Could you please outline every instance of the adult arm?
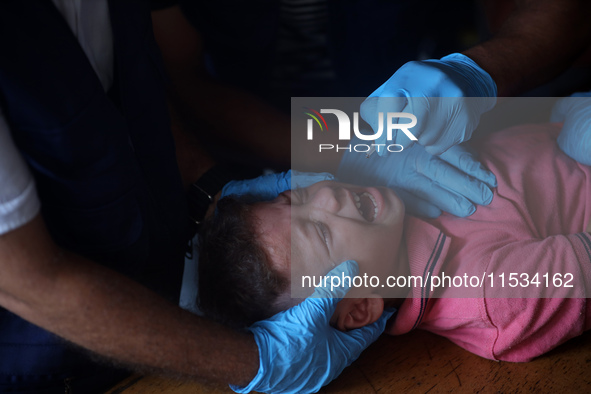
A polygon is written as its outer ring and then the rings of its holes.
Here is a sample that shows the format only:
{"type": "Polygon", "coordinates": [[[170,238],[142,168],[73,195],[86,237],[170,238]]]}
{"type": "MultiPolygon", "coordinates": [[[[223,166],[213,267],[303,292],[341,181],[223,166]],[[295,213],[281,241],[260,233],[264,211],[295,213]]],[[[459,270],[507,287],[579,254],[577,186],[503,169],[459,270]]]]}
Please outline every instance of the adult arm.
{"type": "MultiPolygon", "coordinates": [[[[586,22],[591,8],[591,3],[577,0],[518,0],[516,7],[498,33],[490,40],[474,47],[461,54],[452,54],[441,59],[406,63],[394,75],[371,94],[361,107],[360,114],[370,125],[376,134],[376,143],[385,146],[393,142],[409,148],[413,142],[403,133],[394,134],[391,141],[385,132],[379,133],[379,112],[409,112],[416,116],[418,122],[411,131],[428,154],[440,155],[456,145],[471,138],[482,114],[494,106],[496,96],[514,95],[525,91],[554,77],[568,67],[588,47],[591,40],[591,26],[586,22]]],[[[397,187],[410,191],[411,198],[420,197],[428,203],[445,207],[447,201],[465,216],[470,213],[438,192],[437,188],[428,186],[418,194],[414,189],[413,177],[406,177],[397,182],[397,187]]],[[[433,179],[437,184],[460,193],[463,203],[469,195],[464,191],[473,188],[471,176],[450,178],[447,171],[437,171],[433,179]]],[[[440,163],[430,160],[417,163],[420,168],[431,162],[434,168],[442,167],[440,163]]],[[[383,149],[377,153],[382,156],[393,156],[383,149]]]]}
{"type": "Polygon", "coordinates": [[[140,371],[150,370],[192,378],[196,377],[241,385],[249,384],[259,370],[258,350],[252,335],[236,332],[191,314],[166,301],[151,291],[122,275],[55,245],[48,233],[41,217],[37,217],[25,225],[0,236],[0,305],[29,321],[42,327],[78,345],[140,371]]]}
{"type": "Polygon", "coordinates": [[[152,16],[155,38],[161,50],[167,70],[172,82],[171,95],[181,111],[181,114],[195,124],[203,126],[197,129],[206,130],[207,135],[202,135],[203,139],[209,138],[219,142],[223,140],[225,145],[236,148],[241,147],[255,157],[261,157],[274,164],[288,167],[290,162],[290,124],[289,117],[265,103],[260,99],[246,92],[218,81],[209,76],[205,68],[203,57],[204,46],[201,35],[185,18],[179,5],[154,11],[152,16]]]}
{"type": "MultiPolygon", "coordinates": [[[[522,0],[516,2],[516,6],[503,25],[493,38],[467,50],[463,54],[455,53],[437,60],[407,62],[394,75],[371,94],[361,107],[360,114],[376,132],[376,142],[386,145],[386,133],[378,134],[378,112],[409,112],[416,116],[418,123],[411,129],[419,144],[424,146],[428,153],[439,155],[451,147],[469,139],[477,126],[481,115],[493,107],[497,96],[517,95],[550,80],[569,67],[591,44],[591,26],[586,22],[591,10],[591,3],[580,0],[522,0]]],[[[414,141],[399,132],[392,138],[397,143],[409,147],[414,141]]],[[[377,154],[388,155],[384,149],[377,154]]]]}
{"type": "Polygon", "coordinates": [[[493,38],[463,52],[491,75],[497,86],[499,97],[517,95],[551,80],[572,65],[591,45],[591,25],[589,19],[591,12],[591,2],[583,0],[517,0],[513,10],[493,38]]]}
{"type": "MultiPolygon", "coordinates": [[[[39,213],[39,205],[32,177],[14,145],[0,109],[0,177],[2,185],[0,200],[3,205],[0,217],[0,306],[78,345],[141,371],[149,370],[189,377],[200,377],[220,381],[247,385],[258,371],[258,351],[253,336],[235,332],[195,316],[168,302],[148,289],[121,275],[89,260],[58,247],[52,240],[39,213]]],[[[188,168],[195,162],[189,162],[188,145],[180,147],[183,165],[188,168]]],[[[186,177],[198,176],[198,172],[187,172],[186,177]]],[[[206,166],[205,161],[198,164],[206,166]]]]}

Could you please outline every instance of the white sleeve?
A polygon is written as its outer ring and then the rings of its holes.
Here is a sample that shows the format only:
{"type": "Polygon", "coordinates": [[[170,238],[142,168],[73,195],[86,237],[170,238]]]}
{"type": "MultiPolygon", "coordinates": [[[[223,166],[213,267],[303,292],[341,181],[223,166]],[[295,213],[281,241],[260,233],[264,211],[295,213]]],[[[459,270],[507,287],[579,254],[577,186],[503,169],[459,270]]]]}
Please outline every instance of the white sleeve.
{"type": "Polygon", "coordinates": [[[34,218],[40,210],[40,203],[37,195],[33,177],[27,166],[13,142],[9,128],[1,108],[0,109],[0,235],[15,229],[25,224],[34,218]]]}

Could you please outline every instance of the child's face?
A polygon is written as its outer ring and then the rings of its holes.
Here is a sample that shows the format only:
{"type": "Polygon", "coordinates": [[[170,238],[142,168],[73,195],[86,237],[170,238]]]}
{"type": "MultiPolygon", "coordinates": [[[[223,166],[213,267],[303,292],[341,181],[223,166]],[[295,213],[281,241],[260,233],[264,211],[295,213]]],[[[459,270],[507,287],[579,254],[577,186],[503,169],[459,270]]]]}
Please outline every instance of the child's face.
{"type": "Polygon", "coordinates": [[[360,275],[364,274],[380,276],[380,281],[396,272],[395,263],[400,253],[404,214],[404,204],[390,188],[369,188],[338,183],[333,181],[324,181],[306,188],[281,193],[275,200],[255,205],[254,212],[260,221],[257,230],[261,242],[266,249],[274,268],[287,277],[297,278],[291,274],[291,264],[298,275],[311,275],[322,276],[335,266],[346,260],[353,259],[359,263],[360,275]]]}

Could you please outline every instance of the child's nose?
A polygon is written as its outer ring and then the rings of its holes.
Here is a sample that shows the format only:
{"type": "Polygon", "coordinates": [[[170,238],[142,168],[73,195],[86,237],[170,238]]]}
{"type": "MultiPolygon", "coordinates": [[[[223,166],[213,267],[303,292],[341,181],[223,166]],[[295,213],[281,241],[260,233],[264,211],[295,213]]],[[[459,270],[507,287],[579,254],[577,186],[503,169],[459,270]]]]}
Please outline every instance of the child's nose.
{"type": "Polygon", "coordinates": [[[357,212],[354,199],[353,193],[347,189],[340,187],[332,188],[334,187],[327,187],[318,191],[315,198],[317,198],[316,205],[329,212],[345,216],[351,216],[350,214],[357,212]]]}
{"type": "Polygon", "coordinates": [[[338,198],[336,189],[329,187],[324,187],[316,192],[313,199],[314,205],[327,211],[335,213],[339,211],[341,207],[340,199],[338,198]]]}

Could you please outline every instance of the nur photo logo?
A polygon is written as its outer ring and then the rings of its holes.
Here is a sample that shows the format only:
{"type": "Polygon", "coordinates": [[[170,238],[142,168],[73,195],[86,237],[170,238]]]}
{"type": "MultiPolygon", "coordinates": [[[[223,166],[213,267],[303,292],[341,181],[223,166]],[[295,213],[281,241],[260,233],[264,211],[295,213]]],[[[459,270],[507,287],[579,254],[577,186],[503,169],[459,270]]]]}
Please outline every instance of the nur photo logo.
{"type": "MultiPolygon", "coordinates": [[[[359,122],[359,112],[353,112],[353,123],[351,128],[351,121],[349,115],[344,111],[337,109],[321,109],[318,111],[304,106],[306,116],[311,117],[307,119],[306,138],[310,141],[314,139],[314,128],[319,129],[321,132],[328,131],[328,125],[325,118],[322,114],[327,114],[334,115],[338,123],[338,132],[337,136],[339,141],[350,141],[352,138],[352,130],[355,137],[363,141],[373,141],[380,138],[385,131],[388,142],[393,141],[394,130],[399,130],[405,134],[411,141],[417,141],[417,139],[410,130],[417,124],[417,120],[416,116],[410,113],[402,112],[380,112],[376,114],[377,118],[377,130],[373,133],[369,133],[364,129],[360,129],[359,122]],[[398,123],[405,118],[411,122],[403,123],[398,123]]],[[[368,144],[364,143],[351,145],[352,144],[343,145],[322,143],[318,145],[319,152],[326,150],[334,150],[338,151],[343,150],[366,153],[373,149],[379,150],[386,149],[390,152],[394,153],[403,151],[403,146],[399,144],[378,144],[374,143],[368,144]]]]}

